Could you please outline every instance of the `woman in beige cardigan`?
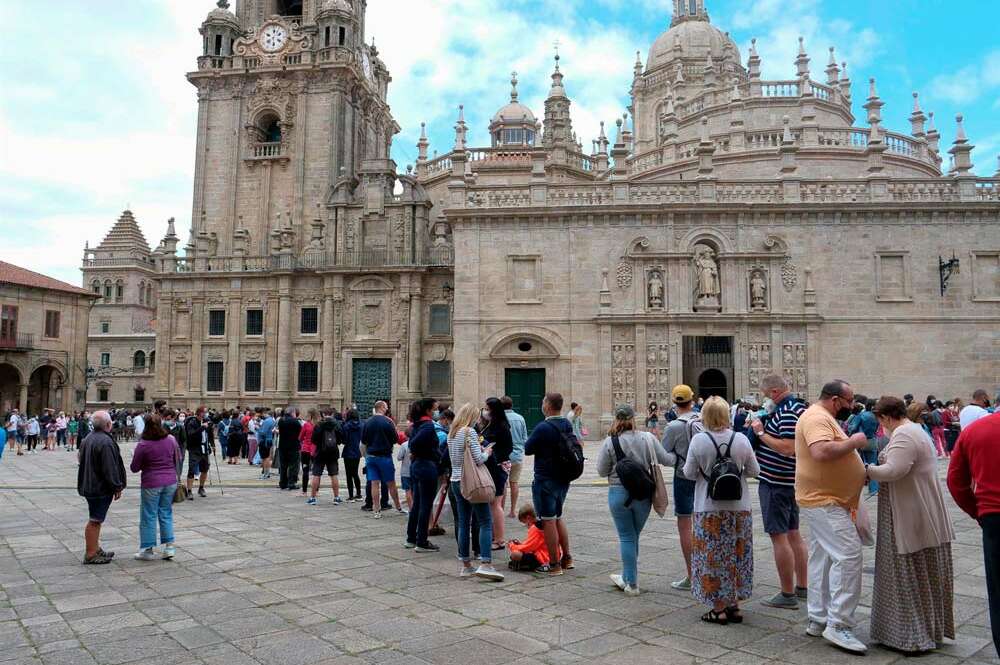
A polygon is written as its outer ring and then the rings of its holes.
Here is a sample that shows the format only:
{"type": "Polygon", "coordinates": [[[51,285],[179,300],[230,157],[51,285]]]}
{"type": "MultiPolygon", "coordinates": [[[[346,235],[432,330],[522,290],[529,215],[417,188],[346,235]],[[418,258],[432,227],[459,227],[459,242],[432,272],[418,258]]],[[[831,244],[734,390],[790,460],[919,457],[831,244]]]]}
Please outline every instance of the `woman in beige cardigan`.
{"type": "Polygon", "coordinates": [[[891,438],[886,448],[880,453],[878,466],[866,466],[867,477],[880,483],[875,573],[871,621],[871,639],[899,651],[916,652],[932,650],[942,643],[944,637],[954,639],[953,594],[953,569],[950,543],[955,536],[945,505],[937,474],[937,464],[933,442],[922,426],[907,419],[905,402],[895,397],[881,397],[873,412],[891,438]]]}

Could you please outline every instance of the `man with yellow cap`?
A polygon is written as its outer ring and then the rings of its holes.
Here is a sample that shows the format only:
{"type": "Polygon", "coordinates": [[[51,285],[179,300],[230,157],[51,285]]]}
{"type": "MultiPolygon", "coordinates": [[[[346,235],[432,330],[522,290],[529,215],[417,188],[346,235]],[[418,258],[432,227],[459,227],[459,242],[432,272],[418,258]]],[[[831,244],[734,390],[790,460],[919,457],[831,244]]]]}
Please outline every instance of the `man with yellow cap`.
{"type": "Polygon", "coordinates": [[[683,579],[672,583],[673,588],[681,590],[691,590],[690,578],[692,541],[692,519],[694,500],[695,480],[686,478],[682,472],[691,439],[696,434],[702,431],[700,416],[693,408],[694,394],[688,385],[677,385],[672,392],[672,400],[677,418],[669,423],[665,430],[662,443],[674,467],[673,494],[675,513],[681,546],[688,575],[683,579]]]}

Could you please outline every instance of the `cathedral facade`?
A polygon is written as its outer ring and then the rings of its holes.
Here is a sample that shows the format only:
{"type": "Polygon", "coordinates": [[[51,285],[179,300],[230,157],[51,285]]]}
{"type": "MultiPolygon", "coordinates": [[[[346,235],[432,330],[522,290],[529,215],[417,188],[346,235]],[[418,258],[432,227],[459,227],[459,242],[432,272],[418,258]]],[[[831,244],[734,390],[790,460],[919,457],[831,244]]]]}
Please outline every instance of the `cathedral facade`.
{"type": "Polygon", "coordinates": [[[947,151],[915,94],[906,134],[883,127],[883,106],[874,79],[854,87],[833,49],[820,75],[803,42],[786,80],[764,80],[754,45],[744,60],[733,39],[712,24],[703,0],[676,0],[670,27],[635,64],[630,107],[585,150],[572,126],[571,80],[557,57],[541,119],[520,101],[514,75],[509,99],[489,121],[490,146],[470,147],[462,109],[448,153],[431,158],[423,136],[415,169],[400,174],[388,155],[397,127],[387,106],[388,70],[364,39],[365,0],[244,0],[233,14],[222,0],[203,25],[204,51],[189,79],[198,90],[199,120],[191,236],[181,255],[173,227],[151,255],[158,272],[154,395],[179,403],[360,406],[388,398],[398,413],[408,400],[427,394],[458,403],[506,393],[534,421],[544,391],[557,390],[582,405],[592,421],[608,421],[616,403],[667,402],[671,386],[685,381],[702,395],[753,396],[764,373],[783,372],[794,391],[810,397],[830,378],[849,379],[859,391],[964,396],[976,387],[995,388],[1000,368],[1000,185],[972,174],[971,146],[959,119],[956,142],[947,151]],[[864,108],[864,123],[855,123],[854,106],[864,108]]]}

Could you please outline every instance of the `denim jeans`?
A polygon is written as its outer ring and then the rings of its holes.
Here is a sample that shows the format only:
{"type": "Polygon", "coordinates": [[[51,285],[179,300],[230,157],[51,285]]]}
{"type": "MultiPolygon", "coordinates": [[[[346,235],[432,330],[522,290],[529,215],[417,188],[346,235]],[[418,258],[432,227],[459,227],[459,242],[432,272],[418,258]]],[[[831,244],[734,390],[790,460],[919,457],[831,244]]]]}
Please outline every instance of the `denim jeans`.
{"type": "Polygon", "coordinates": [[[458,512],[458,521],[456,529],[458,540],[458,555],[460,560],[467,562],[471,561],[470,551],[471,521],[473,512],[475,513],[479,529],[480,560],[485,564],[490,564],[492,560],[492,517],[489,503],[482,503],[472,504],[461,495],[460,481],[451,481],[451,488],[456,501],[458,512]]]}
{"type": "Polygon", "coordinates": [[[140,549],[149,549],[155,547],[157,543],[157,525],[159,526],[160,544],[174,543],[172,512],[173,498],[177,487],[177,483],[157,488],[142,488],[141,493],[140,516],[140,549]]]}
{"type": "Polygon", "coordinates": [[[434,463],[427,460],[418,459],[411,462],[410,473],[413,501],[408,518],[407,531],[407,541],[422,547],[427,544],[429,523],[438,487],[438,476],[437,467],[434,463]]]}
{"type": "Polygon", "coordinates": [[[622,485],[610,485],[608,493],[608,505],[618,533],[623,570],[622,575],[626,584],[637,586],[639,537],[651,510],[651,500],[633,501],[628,507],[624,506],[630,496],[627,491],[622,485]]]}
{"type": "MultiPolygon", "coordinates": [[[[878,464],[878,450],[872,450],[870,451],[866,450],[862,454],[865,463],[873,466],[878,464]]],[[[869,480],[868,487],[869,496],[878,493],[878,482],[873,480],[869,480]]]]}

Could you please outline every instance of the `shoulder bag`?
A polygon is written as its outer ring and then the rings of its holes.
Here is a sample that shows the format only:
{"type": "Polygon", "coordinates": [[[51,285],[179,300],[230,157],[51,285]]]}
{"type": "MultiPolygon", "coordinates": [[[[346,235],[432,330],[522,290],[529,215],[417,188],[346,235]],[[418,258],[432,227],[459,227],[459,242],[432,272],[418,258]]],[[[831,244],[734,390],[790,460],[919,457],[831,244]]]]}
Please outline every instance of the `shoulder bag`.
{"type": "Polygon", "coordinates": [[[177,483],[173,499],[174,504],[185,502],[188,494],[186,486],[181,481],[181,477],[183,462],[183,458],[178,459],[179,448],[175,447],[173,454],[175,468],[177,469],[177,483]]]}
{"type": "Polygon", "coordinates": [[[488,503],[495,498],[495,485],[492,477],[486,465],[477,465],[471,451],[469,440],[469,429],[465,429],[461,433],[464,439],[464,447],[462,471],[460,483],[461,495],[472,504],[488,503]]]}
{"type": "Polygon", "coordinates": [[[655,512],[662,518],[665,516],[669,503],[669,501],[665,483],[655,450],[656,444],[652,438],[647,438],[648,452],[650,459],[650,473],[653,478],[655,485],[654,493],[652,499],[652,506],[655,512]]]}

